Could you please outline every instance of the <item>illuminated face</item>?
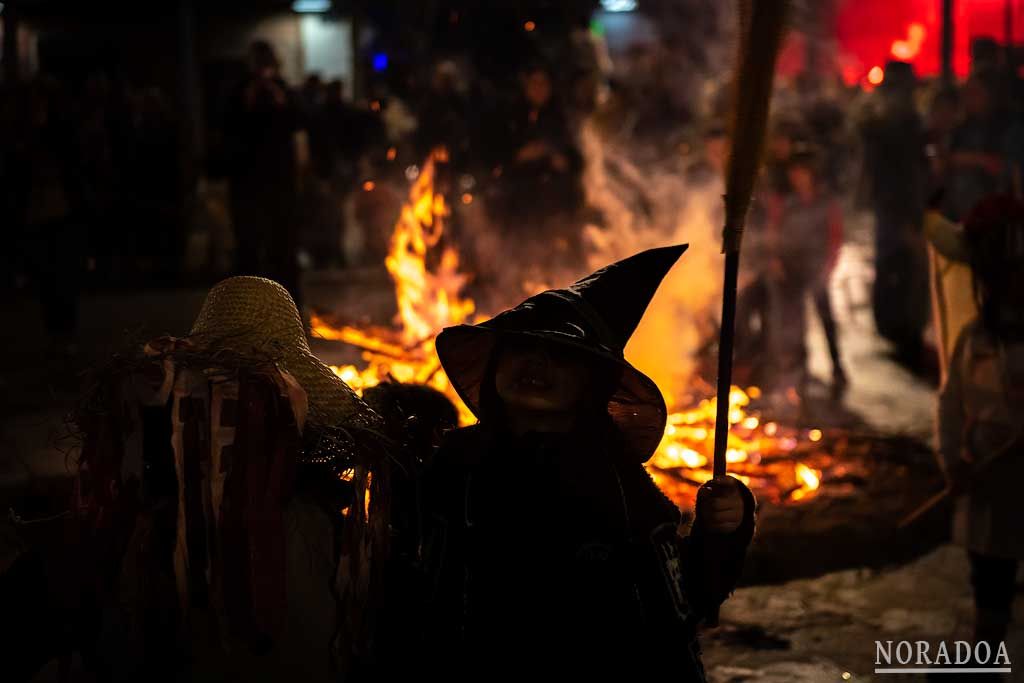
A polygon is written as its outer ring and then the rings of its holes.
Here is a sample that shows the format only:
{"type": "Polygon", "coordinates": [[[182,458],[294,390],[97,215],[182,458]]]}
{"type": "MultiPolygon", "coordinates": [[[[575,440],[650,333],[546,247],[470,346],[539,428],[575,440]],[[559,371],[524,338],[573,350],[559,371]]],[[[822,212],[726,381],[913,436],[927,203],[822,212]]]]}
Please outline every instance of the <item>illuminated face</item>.
{"type": "Polygon", "coordinates": [[[583,353],[539,342],[518,340],[504,348],[498,360],[495,373],[495,385],[498,396],[509,411],[568,413],[577,409],[588,385],[588,366],[580,357],[583,353]]]}

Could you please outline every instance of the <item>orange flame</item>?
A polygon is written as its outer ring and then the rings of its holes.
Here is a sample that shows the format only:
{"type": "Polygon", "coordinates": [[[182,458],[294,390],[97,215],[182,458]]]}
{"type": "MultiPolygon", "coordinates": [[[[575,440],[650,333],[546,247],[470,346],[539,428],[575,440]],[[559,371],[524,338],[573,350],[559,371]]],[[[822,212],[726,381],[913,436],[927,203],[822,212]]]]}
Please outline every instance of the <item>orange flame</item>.
{"type": "Polygon", "coordinates": [[[790,495],[790,500],[796,501],[801,500],[817,491],[820,486],[821,472],[813,469],[801,463],[796,463],[795,472],[798,487],[790,495]]]}
{"type": "Polygon", "coordinates": [[[443,195],[435,190],[436,163],[447,161],[446,151],[438,148],[429,156],[412,187],[395,226],[385,264],[393,281],[398,310],[395,330],[357,328],[350,325],[336,326],[318,315],[312,315],[311,326],[314,335],[347,343],[362,349],[366,366],[362,369],[349,365],[331,368],[353,389],[360,392],[388,379],[406,383],[424,383],[444,393],[459,407],[461,421],[468,425],[473,416],[458,398],[441,368],[434,349],[434,338],[444,327],[469,321],[475,310],[474,301],[459,294],[470,278],[459,270],[459,255],[453,247],[442,244],[445,219],[450,212],[443,195]],[[438,262],[432,269],[427,263],[434,258],[438,262]]]}

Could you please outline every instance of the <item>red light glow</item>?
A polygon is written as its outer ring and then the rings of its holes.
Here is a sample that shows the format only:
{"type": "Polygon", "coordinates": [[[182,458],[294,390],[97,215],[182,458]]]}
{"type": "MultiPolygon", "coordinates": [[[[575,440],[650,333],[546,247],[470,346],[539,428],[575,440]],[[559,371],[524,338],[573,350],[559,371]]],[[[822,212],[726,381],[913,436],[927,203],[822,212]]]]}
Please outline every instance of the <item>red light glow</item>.
{"type": "MultiPolygon", "coordinates": [[[[868,76],[872,68],[892,59],[910,62],[919,77],[928,78],[941,73],[942,3],[937,0],[839,0],[835,16],[835,34],[838,45],[836,53],[836,67],[848,85],[862,84],[870,86],[872,82],[868,76]]],[[[990,37],[1002,43],[1005,37],[1004,13],[1006,0],[953,0],[954,41],[952,70],[959,77],[964,78],[969,70],[971,40],[981,37],[990,37]]],[[[1024,32],[1024,11],[1020,11],[1020,0],[1013,0],[1019,9],[1013,13],[1012,35],[1019,41],[1024,32]]]]}

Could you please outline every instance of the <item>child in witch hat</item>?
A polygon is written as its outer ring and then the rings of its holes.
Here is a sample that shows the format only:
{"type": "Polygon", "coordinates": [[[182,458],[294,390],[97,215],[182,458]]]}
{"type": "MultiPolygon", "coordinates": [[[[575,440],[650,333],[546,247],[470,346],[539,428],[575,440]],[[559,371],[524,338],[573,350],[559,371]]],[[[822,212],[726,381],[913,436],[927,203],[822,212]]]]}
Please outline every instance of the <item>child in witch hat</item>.
{"type": "Polygon", "coordinates": [[[415,667],[455,680],[529,679],[600,680],[616,672],[640,680],[704,681],[695,630],[702,618],[713,614],[734,587],[753,529],[753,496],[740,482],[728,477],[705,484],[698,495],[696,519],[688,536],[679,535],[680,512],[654,484],[642,466],[657,448],[666,424],[666,405],[655,383],[624,359],[623,350],[665,274],[687,247],[682,245],[646,251],[604,268],[565,289],[546,291],[484,323],[445,329],[437,339],[437,350],[447,376],[480,424],[449,433],[423,486],[426,531],[422,558],[431,580],[423,642],[425,650],[415,667]]]}
{"type": "Polygon", "coordinates": [[[964,225],[963,242],[972,271],[979,315],[959,333],[939,400],[939,455],[955,499],[953,538],[968,550],[976,611],[974,640],[988,642],[994,654],[1006,635],[1012,614],[1017,568],[1024,555],[1024,528],[1021,524],[1019,483],[1024,479],[1024,203],[1009,195],[992,195],[976,204],[964,225]]]}

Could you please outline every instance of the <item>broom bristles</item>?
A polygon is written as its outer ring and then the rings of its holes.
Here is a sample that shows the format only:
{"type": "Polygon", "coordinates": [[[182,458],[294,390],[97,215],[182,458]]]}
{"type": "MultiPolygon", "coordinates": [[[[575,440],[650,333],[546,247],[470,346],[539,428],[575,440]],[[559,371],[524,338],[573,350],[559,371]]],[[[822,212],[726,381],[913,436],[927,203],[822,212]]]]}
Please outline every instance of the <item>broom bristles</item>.
{"type": "Polygon", "coordinates": [[[739,0],[740,25],[739,50],[736,76],[734,80],[734,100],[731,151],[726,175],[725,220],[723,235],[723,252],[739,251],[743,229],[762,155],[773,84],[775,66],[784,28],[788,0],[739,0]]]}

